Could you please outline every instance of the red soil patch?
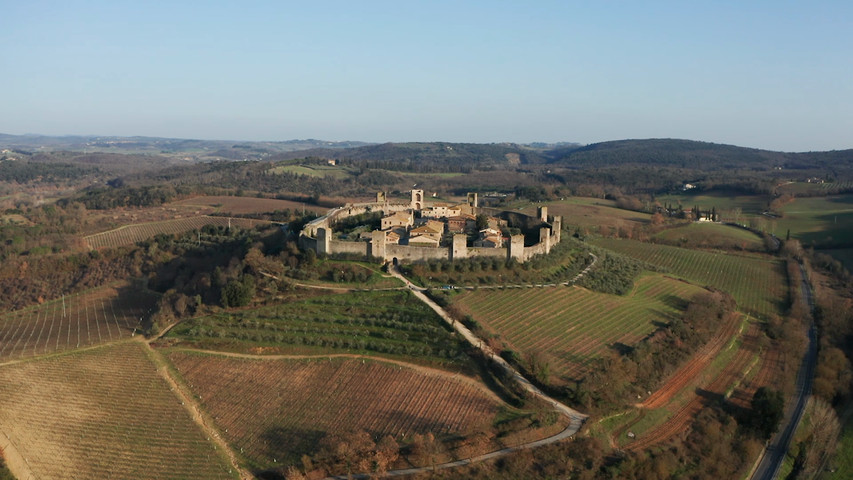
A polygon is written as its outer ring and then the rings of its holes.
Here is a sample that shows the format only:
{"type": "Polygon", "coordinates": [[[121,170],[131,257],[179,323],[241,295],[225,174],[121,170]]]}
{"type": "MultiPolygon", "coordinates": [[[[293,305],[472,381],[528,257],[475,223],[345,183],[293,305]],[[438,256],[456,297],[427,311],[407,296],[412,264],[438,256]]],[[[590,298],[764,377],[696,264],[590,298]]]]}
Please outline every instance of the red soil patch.
{"type": "Polygon", "coordinates": [[[641,450],[660,443],[688,430],[693,418],[701,411],[703,407],[713,399],[722,397],[728,388],[740,379],[745,369],[759,348],[758,342],[760,331],[758,325],[752,324],[743,338],[743,342],[734,357],[714,380],[705,387],[697,390],[697,394],[664,423],[645,434],[641,438],[627,446],[627,450],[641,450]]]}
{"type": "Polygon", "coordinates": [[[730,338],[736,333],[741,319],[739,315],[730,315],[722,327],[718,330],[717,334],[684,365],[671,375],[665,384],[636,407],[648,409],[660,408],[669,402],[672,397],[683,388],[711,363],[713,359],[730,338]]]}

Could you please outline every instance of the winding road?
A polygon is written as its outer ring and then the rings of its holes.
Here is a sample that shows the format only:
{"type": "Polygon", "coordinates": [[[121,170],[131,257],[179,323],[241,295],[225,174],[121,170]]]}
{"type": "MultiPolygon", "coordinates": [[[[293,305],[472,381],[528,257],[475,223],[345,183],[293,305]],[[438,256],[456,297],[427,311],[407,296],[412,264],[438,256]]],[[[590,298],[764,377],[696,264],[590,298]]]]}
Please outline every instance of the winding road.
{"type": "Polygon", "coordinates": [[[817,345],[816,330],[813,318],[814,306],[811,288],[806,278],[805,270],[800,262],[801,280],[801,293],[804,301],[809,307],[812,318],[808,333],[809,344],[797,375],[796,384],[796,398],[786,410],[784,419],[779,431],[775,434],[766,447],[759,463],[750,480],[773,480],[777,477],[802,416],[811,391],[817,357],[817,345]]]}
{"type": "MultiPolygon", "coordinates": [[[[405,283],[407,288],[411,290],[416,297],[426,304],[471,344],[480,350],[514,377],[519,384],[532,395],[549,403],[559,412],[569,418],[570,422],[567,428],[555,435],[536,441],[499,450],[478,456],[428,467],[422,467],[389,471],[381,476],[390,477],[411,475],[440,469],[453,468],[493,459],[518,451],[537,447],[557,442],[571,437],[579,431],[588,416],[577,411],[565,405],[549,396],[536,387],[482,341],[460,322],[455,321],[447,312],[424,293],[426,289],[416,286],[403,276],[395,266],[389,265],[388,269],[390,273],[405,283]]],[[[341,479],[353,478],[364,479],[373,477],[367,474],[327,477],[331,479],[341,479]]],[[[593,262],[582,272],[567,284],[574,282],[585,274],[598,260],[593,254],[593,262]]]]}

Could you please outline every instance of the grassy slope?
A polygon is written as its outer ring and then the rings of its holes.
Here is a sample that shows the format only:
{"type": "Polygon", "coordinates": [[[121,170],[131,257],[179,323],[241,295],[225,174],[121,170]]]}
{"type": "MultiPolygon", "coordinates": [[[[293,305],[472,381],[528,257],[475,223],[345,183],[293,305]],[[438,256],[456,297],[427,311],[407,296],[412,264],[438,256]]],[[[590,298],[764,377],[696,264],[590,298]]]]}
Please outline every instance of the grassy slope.
{"type": "Polygon", "coordinates": [[[671,242],[683,242],[689,245],[702,248],[742,248],[748,250],[761,250],[764,246],[762,239],[757,235],[747,230],[720,224],[708,223],[691,223],[686,225],[665,230],[653,236],[671,242]]]}
{"type": "Polygon", "coordinates": [[[806,245],[817,244],[836,244],[853,245],[853,195],[837,195],[839,196],[823,197],[799,198],[781,209],[785,217],[775,220],[777,235],[784,236],[789,229],[792,237],[798,239],[806,245]]]}
{"type": "Polygon", "coordinates": [[[656,274],[649,274],[638,280],[632,293],[624,297],[593,292],[577,287],[564,287],[520,290],[481,290],[462,293],[453,300],[464,313],[469,313],[488,330],[500,334],[510,347],[522,354],[535,353],[542,355],[544,361],[549,363],[553,381],[561,383],[567,379],[581,375],[585,364],[617,343],[632,345],[657,328],[658,324],[667,322],[674,318],[690,296],[699,291],[698,287],[656,274]]]}
{"type": "Polygon", "coordinates": [[[649,244],[631,240],[596,238],[591,243],[667,269],[674,274],[701,285],[710,285],[729,293],[734,297],[742,311],[765,318],[770,315],[783,313],[787,297],[787,283],[783,264],[777,260],[759,257],[690,250],[662,245],[649,244]]]}

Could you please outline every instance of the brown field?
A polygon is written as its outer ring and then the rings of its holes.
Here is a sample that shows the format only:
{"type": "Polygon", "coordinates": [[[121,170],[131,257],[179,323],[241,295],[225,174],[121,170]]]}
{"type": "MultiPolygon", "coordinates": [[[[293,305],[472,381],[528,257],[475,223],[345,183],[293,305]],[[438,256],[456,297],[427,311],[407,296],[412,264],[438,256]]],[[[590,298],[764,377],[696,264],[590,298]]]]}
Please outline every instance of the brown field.
{"type": "Polygon", "coordinates": [[[156,295],[139,291],[124,281],[110,286],[97,288],[80,294],[71,295],[21,310],[0,315],[0,363],[7,361],[91,346],[130,337],[136,331],[141,331],[141,320],[156,303],[156,295]]]}
{"type": "Polygon", "coordinates": [[[92,478],[196,479],[235,478],[229,471],[228,461],[205,436],[149,359],[141,342],[128,341],[121,344],[0,367],[0,430],[27,465],[11,465],[14,472],[32,474],[18,478],[59,479],[92,478]]]}
{"type": "Polygon", "coordinates": [[[325,214],[328,208],[294,201],[274,199],[250,197],[222,196],[201,196],[177,201],[166,204],[165,207],[187,209],[209,212],[225,213],[237,215],[256,213],[267,213],[279,210],[303,211],[312,212],[320,214],[325,214]]]}
{"type": "Polygon", "coordinates": [[[207,225],[212,225],[225,227],[230,225],[245,228],[252,228],[256,225],[269,223],[270,222],[239,218],[235,218],[208,216],[198,216],[177,219],[128,225],[112,230],[84,237],[84,240],[90,249],[107,248],[130,245],[153,237],[159,234],[177,234],[201,228],[207,225]]]}
{"type": "MultiPolygon", "coordinates": [[[[644,213],[626,210],[615,207],[612,201],[600,199],[572,198],[564,201],[543,203],[542,206],[547,206],[549,215],[558,215],[563,217],[563,224],[574,225],[588,229],[598,229],[603,226],[609,228],[626,228],[630,230],[637,226],[645,225],[650,222],[651,215],[644,213]]],[[[536,206],[530,206],[521,210],[528,215],[536,215],[536,206]]]]}
{"type": "Polygon", "coordinates": [[[216,422],[235,452],[241,452],[253,468],[271,468],[285,461],[297,461],[302,454],[316,452],[318,441],[328,433],[364,430],[375,437],[390,435],[402,443],[416,433],[433,432],[437,437],[489,430],[501,403],[489,390],[467,377],[422,368],[406,367],[371,359],[325,358],[292,360],[278,359],[239,358],[190,352],[174,351],[167,355],[216,422]]]}

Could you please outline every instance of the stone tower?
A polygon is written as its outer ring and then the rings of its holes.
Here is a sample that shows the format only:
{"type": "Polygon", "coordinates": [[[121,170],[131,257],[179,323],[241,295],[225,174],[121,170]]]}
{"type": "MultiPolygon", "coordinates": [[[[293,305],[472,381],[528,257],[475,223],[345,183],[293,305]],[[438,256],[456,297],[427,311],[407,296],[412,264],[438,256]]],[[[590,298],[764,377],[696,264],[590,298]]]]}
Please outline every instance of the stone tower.
{"type": "Polygon", "coordinates": [[[326,228],[322,227],[317,229],[316,237],[317,239],[317,254],[329,254],[330,252],[331,231],[326,228]]]}
{"type": "Polygon", "coordinates": [[[524,262],[524,235],[513,235],[510,239],[508,254],[508,259],[514,259],[519,262],[524,262]]]}
{"type": "Polygon", "coordinates": [[[463,234],[454,234],[453,237],[451,255],[451,260],[466,258],[468,257],[467,242],[467,235],[463,234]]]}
{"type": "Polygon", "coordinates": [[[371,235],[370,250],[370,256],[375,258],[386,259],[386,233],[380,230],[374,230],[371,235]]]}
{"type": "Polygon", "coordinates": [[[411,192],[411,208],[415,210],[421,210],[424,206],[424,190],[417,190],[413,189],[411,192]]]}
{"type": "Polygon", "coordinates": [[[547,222],[548,221],[547,216],[547,206],[541,206],[537,208],[537,213],[539,220],[543,222],[547,222]]]}
{"type": "Polygon", "coordinates": [[[467,195],[467,202],[470,207],[474,208],[478,208],[478,194],[475,192],[468,192],[467,195]]]}
{"type": "Polygon", "coordinates": [[[543,246],[544,250],[544,253],[549,253],[551,246],[551,227],[540,227],[540,242],[543,246]]]}

